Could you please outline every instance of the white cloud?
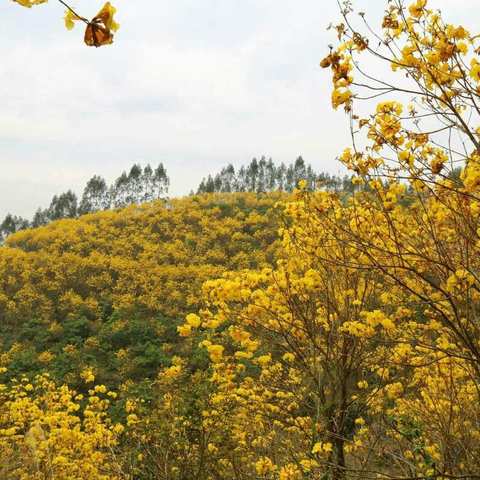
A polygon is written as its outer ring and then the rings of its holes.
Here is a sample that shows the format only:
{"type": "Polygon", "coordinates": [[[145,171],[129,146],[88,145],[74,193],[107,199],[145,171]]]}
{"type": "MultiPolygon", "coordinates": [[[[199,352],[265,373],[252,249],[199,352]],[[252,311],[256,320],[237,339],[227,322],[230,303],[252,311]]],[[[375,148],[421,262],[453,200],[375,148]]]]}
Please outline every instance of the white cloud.
{"type": "MultiPolygon", "coordinates": [[[[56,1],[50,0],[49,4],[26,10],[9,1],[0,3],[1,28],[0,57],[0,168],[0,217],[9,211],[29,216],[39,204],[46,205],[53,194],[72,188],[78,191],[89,177],[98,173],[111,180],[134,162],[165,163],[171,177],[173,194],[182,194],[197,186],[202,176],[230,162],[238,165],[264,153],[280,161],[291,161],[301,154],[318,169],[337,172],[339,167],[333,159],[349,141],[346,120],[342,113],[330,110],[330,76],[317,66],[332,38],[326,27],[337,15],[336,0],[178,0],[174,2],[146,0],[116,0],[121,28],[113,46],[93,50],[82,45],[82,30],[66,31],[61,20],[63,11],[56,1]]],[[[97,0],[75,1],[78,10],[92,16],[101,2],[97,0]]],[[[380,14],[385,4],[382,0],[358,0],[359,7],[380,14]]],[[[432,1],[451,9],[445,0],[432,1]]]]}

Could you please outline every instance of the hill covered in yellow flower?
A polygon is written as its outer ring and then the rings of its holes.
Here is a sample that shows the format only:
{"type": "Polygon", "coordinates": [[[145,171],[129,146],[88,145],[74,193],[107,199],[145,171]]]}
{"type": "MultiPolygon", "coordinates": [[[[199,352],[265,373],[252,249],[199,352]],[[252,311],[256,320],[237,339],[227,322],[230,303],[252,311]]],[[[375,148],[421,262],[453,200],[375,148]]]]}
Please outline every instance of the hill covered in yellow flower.
{"type": "Polygon", "coordinates": [[[40,228],[25,230],[10,236],[0,251],[0,319],[3,329],[1,366],[9,367],[10,376],[47,370],[56,377],[75,385],[79,380],[79,371],[92,366],[106,383],[115,384],[128,379],[136,381],[155,375],[159,367],[168,365],[177,339],[176,328],[187,313],[198,311],[202,284],[205,280],[219,277],[224,271],[257,268],[272,264],[278,247],[277,234],[279,219],[274,205],[286,195],[279,193],[261,194],[238,193],[234,194],[207,194],[130,206],[124,209],[99,212],[72,219],[63,219],[40,228]]]}
{"type": "MultiPolygon", "coordinates": [[[[332,70],[332,104],[348,113],[353,143],[338,159],[355,175],[348,190],[333,191],[300,179],[293,194],[211,194],[99,213],[12,235],[0,250],[0,313],[2,346],[0,360],[0,480],[286,480],[471,480],[480,478],[480,107],[480,36],[446,22],[422,0],[409,4],[388,0],[378,34],[367,23],[363,33],[355,30],[350,1],[341,8],[345,22],[335,27],[339,43],[320,64],[332,70]],[[369,61],[364,75],[359,58],[369,54],[401,76],[397,86],[369,74],[369,61]],[[359,101],[385,95],[369,115],[357,115],[359,101]],[[462,148],[456,148],[452,138],[459,138],[462,148]]],[[[234,172],[229,168],[204,183],[205,189],[230,187],[234,172]]]]}

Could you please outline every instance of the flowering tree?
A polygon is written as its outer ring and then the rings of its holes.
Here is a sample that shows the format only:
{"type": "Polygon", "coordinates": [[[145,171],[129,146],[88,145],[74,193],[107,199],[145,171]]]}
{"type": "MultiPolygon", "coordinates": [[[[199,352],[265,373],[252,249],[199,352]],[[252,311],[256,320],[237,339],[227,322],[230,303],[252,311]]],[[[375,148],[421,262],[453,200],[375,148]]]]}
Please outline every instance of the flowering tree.
{"type": "Polygon", "coordinates": [[[206,306],[199,320],[190,318],[180,332],[185,335],[198,328],[211,333],[203,342],[212,362],[212,382],[218,387],[213,415],[222,414],[245,470],[236,467],[231,445],[224,453],[224,464],[231,467],[231,478],[250,478],[254,472],[262,478],[288,479],[313,478],[479,478],[480,445],[480,264],[480,237],[479,60],[478,37],[462,27],[448,24],[422,0],[407,6],[400,0],[389,1],[380,32],[376,32],[362,12],[356,17],[350,1],[341,6],[343,21],[336,27],[339,43],[320,64],[333,73],[332,107],[344,107],[350,121],[353,144],[339,157],[363,186],[351,196],[320,191],[312,194],[300,189],[296,200],[287,207],[286,228],[282,231],[284,256],[274,269],[232,274],[204,286],[206,306]],[[372,99],[384,96],[372,112],[367,112],[372,99]],[[364,55],[372,56],[363,66],[364,55]]]}
{"type": "Polygon", "coordinates": [[[355,251],[348,264],[371,268],[381,275],[392,292],[387,303],[403,309],[404,316],[394,352],[401,350],[401,357],[392,356],[392,366],[404,376],[401,394],[389,400],[386,433],[401,448],[408,444],[410,449],[394,454],[412,474],[476,478],[478,474],[478,405],[480,358],[479,279],[478,275],[480,158],[479,153],[479,83],[478,37],[462,27],[445,23],[439,12],[428,8],[426,0],[418,0],[407,7],[401,0],[389,1],[380,32],[376,34],[363,12],[356,19],[349,1],[342,6],[343,22],[336,26],[340,43],[320,64],[332,70],[334,87],[332,101],[334,108],[343,105],[350,118],[353,146],[341,155],[341,162],[359,175],[358,183],[368,183],[370,195],[356,195],[345,211],[347,222],[327,222],[355,251]],[[374,75],[375,68],[365,68],[361,62],[366,54],[378,63],[378,69],[388,64],[393,74],[374,75]],[[390,96],[379,104],[370,115],[360,113],[362,100],[390,96]]]}

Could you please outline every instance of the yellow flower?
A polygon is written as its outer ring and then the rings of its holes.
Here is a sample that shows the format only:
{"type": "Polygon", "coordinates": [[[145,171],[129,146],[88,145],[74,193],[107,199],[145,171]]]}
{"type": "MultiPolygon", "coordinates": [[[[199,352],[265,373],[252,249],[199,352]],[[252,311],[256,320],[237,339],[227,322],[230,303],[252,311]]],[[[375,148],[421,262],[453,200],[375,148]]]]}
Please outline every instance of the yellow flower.
{"type": "Polygon", "coordinates": [[[261,475],[264,476],[274,471],[275,467],[271,459],[267,457],[261,457],[255,464],[255,468],[257,475],[261,475]]]}
{"type": "Polygon", "coordinates": [[[260,356],[256,359],[259,365],[264,366],[271,362],[272,359],[270,354],[266,355],[264,355],[260,356]]]}
{"type": "Polygon", "coordinates": [[[357,387],[361,389],[365,389],[368,388],[369,385],[367,381],[363,380],[364,381],[360,381],[357,383],[357,387]]]}
{"type": "Polygon", "coordinates": [[[301,472],[297,466],[293,464],[289,464],[284,466],[280,469],[279,476],[279,480],[300,480],[302,476],[301,472]]]}
{"type": "Polygon", "coordinates": [[[222,359],[224,348],[223,346],[219,345],[209,345],[207,348],[210,358],[214,363],[219,363],[222,359]]]}
{"type": "Polygon", "coordinates": [[[49,0],[13,0],[17,3],[25,7],[30,8],[35,5],[39,5],[40,4],[45,3],[49,0]]]}
{"type": "Polygon", "coordinates": [[[116,32],[119,28],[119,24],[114,20],[114,16],[116,12],[116,8],[112,6],[110,2],[106,2],[105,4],[93,20],[98,19],[102,21],[107,29],[116,32]]]}
{"type": "Polygon", "coordinates": [[[95,392],[100,393],[106,393],[107,391],[107,389],[105,385],[96,385],[94,389],[95,392]]]}
{"type": "Polygon", "coordinates": [[[44,351],[38,355],[38,360],[42,363],[48,364],[49,363],[55,358],[55,355],[49,351],[44,351]]]}
{"type": "Polygon", "coordinates": [[[411,16],[417,18],[423,15],[427,0],[417,0],[416,3],[411,4],[409,7],[409,12],[411,16]]]}
{"type": "Polygon", "coordinates": [[[184,324],[184,325],[179,326],[178,325],[177,330],[181,337],[186,337],[190,335],[192,331],[192,326],[188,324],[184,324]]]}
{"type": "Polygon", "coordinates": [[[182,368],[178,365],[173,365],[165,370],[163,373],[164,376],[171,379],[178,377],[181,373],[182,368]]]}
{"type": "Polygon", "coordinates": [[[127,426],[131,426],[137,423],[138,423],[138,417],[137,415],[132,413],[127,416],[127,426]]]}
{"type": "Polygon", "coordinates": [[[342,88],[343,89],[337,89],[333,90],[332,95],[332,104],[335,109],[339,107],[340,105],[349,103],[352,97],[352,93],[350,90],[342,88]]]}
{"type": "Polygon", "coordinates": [[[480,64],[477,59],[475,59],[475,58],[471,60],[471,66],[469,74],[471,78],[477,82],[477,83],[480,82],[480,64]]]}
{"type": "Polygon", "coordinates": [[[197,328],[200,326],[201,322],[201,320],[199,316],[193,313],[191,313],[186,316],[186,320],[187,324],[191,326],[193,328],[197,328]]]}
{"type": "Polygon", "coordinates": [[[286,362],[293,362],[295,359],[295,355],[293,353],[287,352],[282,357],[282,359],[286,362]]]}
{"type": "Polygon", "coordinates": [[[64,19],[65,25],[68,30],[72,30],[74,28],[76,20],[77,21],[83,21],[83,19],[74,13],[72,10],[68,9],[65,13],[64,19]]]}
{"type": "Polygon", "coordinates": [[[312,449],[312,453],[315,454],[324,452],[325,453],[329,453],[333,451],[333,445],[329,442],[316,442],[312,449]]]}
{"type": "Polygon", "coordinates": [[[95,378],[95,376],[92,369],[90,367],[86,367],[80,374],[80,376],[85,382],[86,383],[90,383],[94,382],[95,378]]]}
{"type": "Polygon", "coordinates": [[[304,179],[303,179],[298,182],[298,189],[301,190],[305,190],[307,187],[307,181],[304,179]]]}

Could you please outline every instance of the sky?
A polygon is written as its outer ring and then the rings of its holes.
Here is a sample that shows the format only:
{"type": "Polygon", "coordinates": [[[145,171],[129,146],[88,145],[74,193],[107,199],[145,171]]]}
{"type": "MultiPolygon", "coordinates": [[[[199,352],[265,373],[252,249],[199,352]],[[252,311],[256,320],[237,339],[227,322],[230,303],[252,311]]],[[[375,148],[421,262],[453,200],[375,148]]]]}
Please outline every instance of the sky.
{"type": "MultiPolygon", "coordinates": [[[[118,10],[117,19],[121,25],[113,45],[96,49],[83,45],[83,28],[66,31],[63,21],[64,8],[55,0],[31,9],[25,9],[8,0],[0,0],[0,220],[9,212],[30,218],[38,206],[47,207],[52,196],[70,189],[79,194],[88,179],[97,173],[110,182],[135,163],[157,165],[162,161],[171,179],[170,196],[183,195],[195,190],[204,175],[216,172],[229,163],[239,166],[264,155],[277,161],[290,162],[300,155],[318,171],[338,173],[344,172],[335,158],[349,143],[348,120],[342,112],[333,111],[330,104],[330,74],[318,66],[334,39],[327,26],[338,19],[337,0],[111,0],[118,10]]],[[[475,0],[430,0],[430,6],[441,9],[448,20],[474,27],[480,18],[475,0]]],[[[77,0],[70,3],[85,17],[94,17],[103,0],[77,0]]],[[[354,5],[374,16],[380,17],[387,0],[356,0],[354,5]]]]}

